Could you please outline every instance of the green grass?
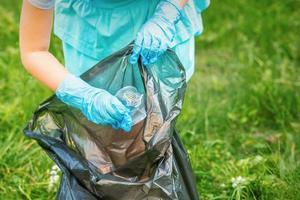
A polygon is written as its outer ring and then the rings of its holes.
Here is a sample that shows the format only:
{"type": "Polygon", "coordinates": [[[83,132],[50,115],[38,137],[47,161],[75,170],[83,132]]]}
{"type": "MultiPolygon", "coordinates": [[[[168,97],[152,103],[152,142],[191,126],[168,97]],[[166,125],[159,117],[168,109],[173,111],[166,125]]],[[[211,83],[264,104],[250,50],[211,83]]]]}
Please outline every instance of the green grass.
{"type": "MultiPolygon", "coordinates": [[[[237,1],[225,0],[221,1],[213,1],[212,6],[204,13],[205,31],[197,41],[197,68],[195,74],[189,84],[182,113],[178,121],[178,128],[189,153],[197,181],[198,189],[203,199],[299,199],[300,195],[300,60],[300,22],[300,0],[270,1],[241,0],[237,1]]],[[[37,105],[51,93],[27,74],[20,64],[18,45],[18,23],[20,4],[17,0],[1,1],[0,10],[0,144],[0,199],[54,199],[55,190],[48,191],[49,171],[53,163],[34,141],[26,139],[21,132],[37,105]]],[[[58,39],[53,37],[51,51],[62,60],[62,56],[58,39]]]]}

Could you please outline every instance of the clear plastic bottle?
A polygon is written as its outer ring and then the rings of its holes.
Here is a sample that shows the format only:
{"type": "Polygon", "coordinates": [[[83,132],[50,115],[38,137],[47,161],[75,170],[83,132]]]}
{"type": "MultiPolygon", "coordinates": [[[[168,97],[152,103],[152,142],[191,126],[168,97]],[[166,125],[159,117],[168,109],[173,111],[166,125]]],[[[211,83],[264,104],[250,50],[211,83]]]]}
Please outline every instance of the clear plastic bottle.
{"type": "Polygon", "coordinates": [[[139,93],[137,89],[135,87],[131,86],[126,86],[121,89],[116,93],[116,97],[125,105],[129,108],[131,109],[132,124],[134,125],[143,120],[146,116],[145,99],[143,94],[139,93]]]}

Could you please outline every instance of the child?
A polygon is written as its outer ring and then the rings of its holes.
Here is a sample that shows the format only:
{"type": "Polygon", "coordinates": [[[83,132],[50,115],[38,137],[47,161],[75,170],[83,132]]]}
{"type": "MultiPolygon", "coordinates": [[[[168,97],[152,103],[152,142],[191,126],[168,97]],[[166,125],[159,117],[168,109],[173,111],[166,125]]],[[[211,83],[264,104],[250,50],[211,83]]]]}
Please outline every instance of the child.
{"type": "Polygon", "coordinates": [[[105,90],[93,87],[77,77],[105,57],[117,51],[134,40],[134,48],[129,62],[135,64],[140,56],[143,64],[147,66],[157,61],[167,48],[172,48],[178,55],[186,70],[187,80],[194,72],[194,36],[202,33],[202,24],[201,19],[197,12],[201,11],[209,4],[204,0],[24,0],[22,10],[20,26],[20,45],[22,62],[27,71],[55,92],[58,98],[65,103],[78,109],[92,122],[102,125],[110,125],[114,128],[130,131],[132,121],[127,108],[114,96],[105,90]],[[53,12],[55,17],[54,24],[54,33],[62,40],[65,63],[65,67],[48,51],[52,26],[53,12]]]}

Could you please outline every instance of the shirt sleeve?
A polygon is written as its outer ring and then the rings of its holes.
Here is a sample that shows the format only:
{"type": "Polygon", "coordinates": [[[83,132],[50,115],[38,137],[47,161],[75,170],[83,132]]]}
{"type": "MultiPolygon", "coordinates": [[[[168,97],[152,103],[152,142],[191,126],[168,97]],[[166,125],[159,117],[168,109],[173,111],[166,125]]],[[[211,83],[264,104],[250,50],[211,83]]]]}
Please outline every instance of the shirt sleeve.
{"type": "Polygon", "coordinates": [[[38,8],[43,9],[50,9],[54,7],[55,0],[28,0],[30,4],[38,8]]]}
{"type": "Polygon", "coordinates": [[[194,0],[196,7],[198,13],[200,13],[204,11],[210,4],[210,0],[194,0]]]}

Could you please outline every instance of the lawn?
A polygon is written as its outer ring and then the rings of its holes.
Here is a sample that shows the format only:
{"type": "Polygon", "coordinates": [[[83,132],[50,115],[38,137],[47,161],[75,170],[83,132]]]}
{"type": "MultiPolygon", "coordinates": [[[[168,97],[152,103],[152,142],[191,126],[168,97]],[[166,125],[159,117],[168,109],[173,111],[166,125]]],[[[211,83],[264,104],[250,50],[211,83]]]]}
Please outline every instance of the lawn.
{"type": "MultiPolygon", "coordinates": [[[[260,0],[214,1],[204,15],[205,30],[202,36],[197,39],[196,64],[196,72],[189,83],[182,113],[177,122],[177,127],[189,153],[197,181],[197,187],[203,199],[270,199],[295,200],[300,198],[300,33],[300,0],[294,0],[260,0]]],[[[22,130],[39,103],[52,93],[27,74],[20,63],[18,44],[18,21],[21,1],[11,0],[0,2],[0,147],[0,199],[6,200],[17,199],[54,199],[56,187],[49,188],[49,173],[53,163],[35,142],[24,137],[22,130]]],[[[59,39],[53,37],[51,51],[62,61],[59,39]]]]}

